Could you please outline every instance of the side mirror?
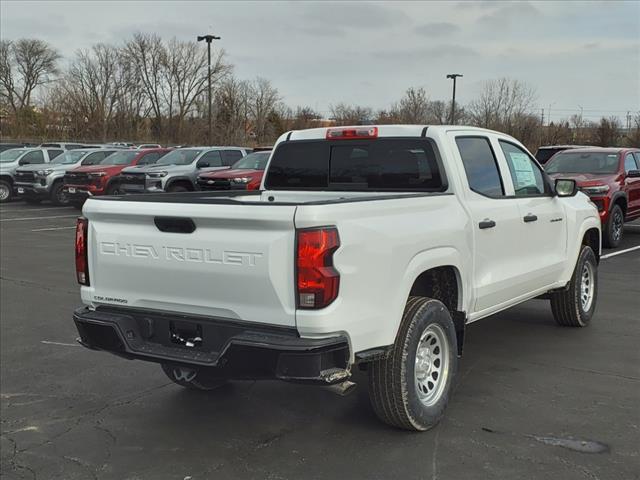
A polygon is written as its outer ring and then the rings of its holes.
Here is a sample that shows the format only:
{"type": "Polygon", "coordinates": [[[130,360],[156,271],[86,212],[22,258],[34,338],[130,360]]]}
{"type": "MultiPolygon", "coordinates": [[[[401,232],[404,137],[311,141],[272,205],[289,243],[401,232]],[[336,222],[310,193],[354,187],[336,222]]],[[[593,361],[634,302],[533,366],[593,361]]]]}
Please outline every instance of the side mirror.
{"type": "Polygon", "coordinates": [[[555,192],[558,197],[571,197],[576,195],[578,191],[577,184],[575,180],[571,179],[555,179],[555,192]]]}
{"type": "Polygon", "coordinates": [[[629,170],[626,175],[627,177],[632,178],[639,178],[640,176],[640,170],[635,169],[633,170],[629,170]]]}
{"type": "Polygon", "coordinates": [[[202,159],[197,162],[196,167],[197,168],[199,169],[202,168],[210,167],[209,161],[207,160],[202,159]]]}

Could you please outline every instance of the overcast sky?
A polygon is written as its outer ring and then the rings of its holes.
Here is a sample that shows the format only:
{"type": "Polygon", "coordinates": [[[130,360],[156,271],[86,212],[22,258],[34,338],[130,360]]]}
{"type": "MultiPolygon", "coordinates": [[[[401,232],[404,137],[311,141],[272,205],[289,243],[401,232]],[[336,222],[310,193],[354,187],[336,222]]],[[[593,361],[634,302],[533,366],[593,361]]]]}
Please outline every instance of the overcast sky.
{"type": "Polygon", "coordinates": [[[484,80],[505,76],[527,81],[537,89],[539,108],[551,109],[552,119],[576,113],[582,105],[586,118],[612,114],[623,116],[627,110],[640,111],[640,1],[546,2],[377,2],[263,2],[81,1],[47,1],[39,2],[2,0],[0,7],[1,38],[37,37],[52,43],[69,61],[77,49],[85,49],[98,42],[121,43],[137,31],[157,33],[166,38],[194,39],[197,34],[212,33],[223,37],[217,45],[224,48],[237,76],[247,79],[260,75],[271,80],[289,105],[309,105],[326,114],[330,105],[345,101],[382,109],[398,99],[409,86],[424,87],[432,99],[449,99],[451,86],[445,75],[453,72],[465,74],[459,82],[458,98],[463,104],[477,95],[484,80]]]}

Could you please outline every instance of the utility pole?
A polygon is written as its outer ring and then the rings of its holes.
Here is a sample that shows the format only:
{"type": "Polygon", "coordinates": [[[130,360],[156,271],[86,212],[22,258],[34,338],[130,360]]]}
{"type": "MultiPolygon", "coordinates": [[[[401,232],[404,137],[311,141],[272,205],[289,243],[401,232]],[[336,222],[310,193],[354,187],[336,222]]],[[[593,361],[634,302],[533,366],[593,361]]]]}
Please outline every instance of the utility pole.
{"type": "Polygon", "coordinates": [[[544,108],[542,108],[541,111],[540,133],[540,145],[544,144],[543,143],[543,139],[544,121],[544,116],[545,118],[544,112],[544,108]]]}
{"type": "Polygon", "coordinates": [[[456,86],[456,79],[459,77],[463,77],[462,73],[460,74],[455,73],[457,74],[447,74],[446,77],[448,79],[452,79],[453,81],[453,92],[452,96],[451,117],[451,124],[455,126],[455,108],[456,86]]]}
{"type": "Polygon", "coordinates": [[[213,144],[212,137],[212,100],[211,77],[211,44],[213,40],[220,40],[221,37],[207,34],[209,35],[197,36],[197,42],[206,41],[208,50],[208,116],[208,143],[210,147],[213,144]]]}

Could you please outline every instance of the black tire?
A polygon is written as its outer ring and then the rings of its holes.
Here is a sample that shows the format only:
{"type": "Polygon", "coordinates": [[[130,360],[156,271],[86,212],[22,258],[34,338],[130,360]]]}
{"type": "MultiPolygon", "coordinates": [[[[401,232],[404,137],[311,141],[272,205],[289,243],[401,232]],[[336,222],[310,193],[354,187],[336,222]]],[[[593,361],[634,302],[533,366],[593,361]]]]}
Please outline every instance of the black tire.
{"type": "MultiPolygon", "coordinates": [[[[442,418],[451,393],[458,364],[456,333],[449,311],[440,301],[424,297],[409,297],[394,346],[386,358],[374,361],[369,364],[369,394],[373,409],[380,420],[390,425],[407,430],[424,431],[434,427],[442,418]],[[432,330],[440,332],[442,345],[439,351],[441,357],[428,364],[441,368],[443,374],[434,379],[430,367],[425,379],[431,379],[437,394],[428,402],[424,402],[420,399],[419,388],[424,385],[418,378],[419,374],[416,370],[416,361],[419,346],[426,345],[421,339],[425,333],[428,342],[428,332],[432,330]]],[[[433,349],[434,354],[438,349],[437,344],[433,349]]]]}
{"type": "Polygon", "coordinates": [[[594,253],[591,248],[587,246],[583,246],[580,253],[570,282],[567,288],[559,291],[552,292],[551,297],[551,305],[554,318],[559,325],[574,327],[584,327],[588,325],[592,317],[596,307],[598,282],[597,275],[597,261],[594,253]],[[584,274],[585,268],[590,269],[589,287],[592,294],[591,299],[588,303],[582,301],[584,274]]]}
{"type": "Polygon", "coordinates": [[[26,203],[30,205],[37,205],[41,203],[42,199],[34,196],[25,196],[23,197],[26,203]]]}
{"type": "Polygon", "coordinates": [[[0,180],[0,203],[7,203],[11,201],[14,195],[13,190],[11,183],[5,180],[0,180]]]}
{"type": "Polygon", "coordinates": [[[185,388],[203,391],[207,391],[214,390],[228,383],[227,379],[219,376],[211,371],[204,369],[194,369],[168,364],[161,365],[163,371],[171,381],[185,388]]]}
{"type": "Polygon", "coordinates": [[[621,207],[616,204],[613,207],[609,215],[603,234],[603,242],[605,247],[610,248],[615,248],[619,246],[623,235],[624,225],[624,214],[621,207]]]}
{"type": "Polygon", "coordinates": [[[123,193],[120,189],[120,185],[118,184],[112,184],[107,188],[106,195],[122,195],[123,193]]]}
{"type": "Polygon", "coordinates": [[[167,192],[169,193],[186,192],[190,190],[185,186],[180,184],[179,184],[175,184],[177,185],[172,185],[168,188],[167,192]]]}
{"type": "Polygon", "coordinates": [[[62,181],[58,181],[53,185],[51,190],[50,199],[53,205],[62,206],[69,205],[70,201],[69,197],[64,191],[64,185],[62,181]]]}

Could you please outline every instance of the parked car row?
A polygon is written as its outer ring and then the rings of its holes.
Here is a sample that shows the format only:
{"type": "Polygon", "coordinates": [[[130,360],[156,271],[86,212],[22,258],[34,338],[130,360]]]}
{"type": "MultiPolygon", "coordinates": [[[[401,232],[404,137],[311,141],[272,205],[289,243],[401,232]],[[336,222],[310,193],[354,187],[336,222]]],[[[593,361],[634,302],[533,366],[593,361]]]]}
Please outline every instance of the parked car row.
{"type": "Polygon", "coordinates": [[[640,217],[640,148],[617,148],[585,147],[564,149],[552,156],[544,166],[546,172],[553,178],[570,178],[576,180],[579,189],[590,197],[591,201],[598,209],[602,225],[602,238],[604,246],[615,248],[620,244],[623,234],[623,223],[640,217]]]}
{"type": "Polygon", "coordinates": [[[109,148],[101,147],[62,150],[61,143],[47,147],[9,149],[0,153],[0,202],[10,201],[15,194],[32,204],[47,200],[56,205],[74,205],[80,209],[88,196],[113,195],[129,193],[150,193],[191,191],[201,189],[258,189],[270,152],[262,148],[252,154],[252,149],[244,147],[206,147],[123,149],[117,146],[109,148]],[[220,177],[208,177],[221,170],[229,173],[220,177]]]}

